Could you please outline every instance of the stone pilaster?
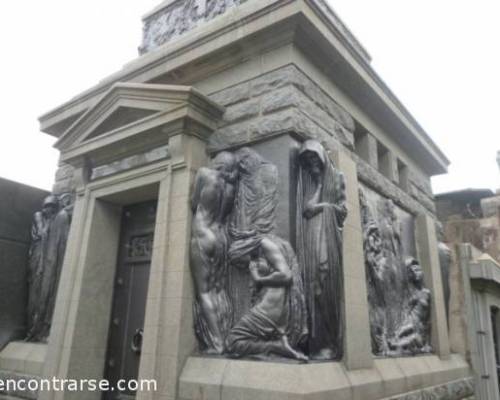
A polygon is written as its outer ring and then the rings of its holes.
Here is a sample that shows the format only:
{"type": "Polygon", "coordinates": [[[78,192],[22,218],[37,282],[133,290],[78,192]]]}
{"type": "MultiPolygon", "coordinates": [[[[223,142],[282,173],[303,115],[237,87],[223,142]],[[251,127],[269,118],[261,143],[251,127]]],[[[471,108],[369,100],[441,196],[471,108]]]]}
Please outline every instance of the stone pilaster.
{"type": "Polygon", "coordinates": [[[440,358],[445,359],[449,357],[450,351],[448,332],[442,282],[440,269],[435,226],[435,222],[432,218],[425,214],[421,214],[416,218],[417,232],[418,257],[424,273],[424,282],[431,292],[432,299],[431,306],[431,343],[434,351],[440,358]]]}

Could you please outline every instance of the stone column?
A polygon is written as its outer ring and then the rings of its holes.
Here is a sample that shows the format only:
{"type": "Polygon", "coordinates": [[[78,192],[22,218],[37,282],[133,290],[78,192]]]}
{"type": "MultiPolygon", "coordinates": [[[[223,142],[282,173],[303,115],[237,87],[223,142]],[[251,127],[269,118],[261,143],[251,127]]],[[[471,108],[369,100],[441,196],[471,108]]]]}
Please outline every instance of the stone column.
{"type": "Polygon", "coordinates": [[[189,262],[189,252],[191,221],[190,192],[197,169],[206,164],[205,142],[193,136],[182,134],[170,138],[169,150],[172,156],[171,173],[160,185],[159,201],[157,214],[158,222],[156,226],[152,266],[145,323],[145,335],[139,375],[139,379],[156,379],[158,384],[157,391],[144,391],[137,394],[137,400],[169,399],[176,400],[178,379],[186,360],[196,349],[192,314],[193,292],[189,262]]]}
{"type": "Polygon", "coordinates": [[[434,219],[426,214],[419,214],[416,220],[417,232],[418,257],[424,273],[424,282],[426,286],[431,292],[432,296],[431,305],[431,342],[434,352],[442,359],[447,359],[450,355],[450,350],[448,334],[448,330],[441,275],[434,219]]]}
{"type": "Polygon", "coordinates": [[[359,188],[356,164],[345,152],[337,151],[334,155],[336,165],[344,174],[346,182],[346,198],[348,210],[348,216],[345,223],[343,234],[344,295],[344,312],[345,324],[344,347],[344,364],[348,370],[353,370],[372,367],[373,363],[371,344],[366,278],[359,200],[359,188]]]}

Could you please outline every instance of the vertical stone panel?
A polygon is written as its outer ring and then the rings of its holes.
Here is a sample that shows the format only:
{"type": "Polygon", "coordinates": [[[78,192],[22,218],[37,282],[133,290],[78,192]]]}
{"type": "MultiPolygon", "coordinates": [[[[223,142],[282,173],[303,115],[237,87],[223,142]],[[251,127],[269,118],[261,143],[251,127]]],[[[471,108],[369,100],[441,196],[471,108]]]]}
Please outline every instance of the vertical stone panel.
{"type": "Polygon", "coordinates": [[[359,201],[357,171],[355,162],[345,153],[337,150],[334,155],[335,162],[339,170],[344,173],[346,184],[346,198],[348,209],[348,216],[344,226],[343,239],[344,295],[344,316],[345,320],[344,351],[344,364],[348,370],[371,368],[373,364],[371,345],[365,272],[359,201]]]}
{"type": "Polygon", "coordinates": [[[431,343],[434,351],[440,358],[445,359],[449,357],[450,351],[447,323],[439,260],[435,227],[435,221],[426,214],[421,214],[417,216],[417,235],[418,257],[424,273],[424,282],[431,292],[431,343]]]}

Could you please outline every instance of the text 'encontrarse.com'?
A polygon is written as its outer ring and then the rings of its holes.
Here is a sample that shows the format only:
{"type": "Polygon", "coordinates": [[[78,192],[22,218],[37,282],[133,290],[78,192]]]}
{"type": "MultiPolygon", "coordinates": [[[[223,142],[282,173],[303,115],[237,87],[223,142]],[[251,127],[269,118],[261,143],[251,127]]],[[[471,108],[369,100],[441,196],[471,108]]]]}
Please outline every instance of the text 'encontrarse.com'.
{"type": "Polygon", "coordinates": [[[114,385],[105,379],[61,379],[54,377],[50,379],[0,379],[0,392],[4,392],[8,393],[29,391],[32,392],[51,391],[62,392],[77,392],[82,391],[94,392],[98,391],[103,392],[115,391],[126,392],[133,391],[157,391],[157,381],[153,379],[130,380],[120,379],[114,385]]]}

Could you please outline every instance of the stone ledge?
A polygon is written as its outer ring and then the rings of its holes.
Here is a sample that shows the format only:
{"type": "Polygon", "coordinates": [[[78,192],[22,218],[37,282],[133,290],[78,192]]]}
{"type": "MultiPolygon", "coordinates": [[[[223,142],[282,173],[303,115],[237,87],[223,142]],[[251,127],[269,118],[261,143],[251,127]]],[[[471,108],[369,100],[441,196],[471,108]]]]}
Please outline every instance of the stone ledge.
{"type": "Polygon", "coordinates": [[[179,384],[179,398],[183,400],[203,399],[208,400],[267,400],[304,399],[325,400],[334,398],[340,400],[368,399],[373,400],[381,399],[388,400],[405,399],[407,394],[415,395],[412,399],[420,400],[428,392],[433,393],[436,386],[441,391],[456,392],[460,394],[449,399],[456,400],[472,395],[468,389],[470,372],[468,365],[461,356],[454,354],[447,360],[442,360],[433,355],[408,358],[378,359],[374,360],[374,368],[350,371],[346,370],[343,364],[338,362],[302,364],[292,363],[262,362],[216,358],[190,357],[187,361],[181,374],[179,384]]]}
{"type": "Polygon", "coordinates": [[[47,348],[46,344],[15,341],[9,343],[0,353],[0,370],[10,372],[36,376],[41,375],[43,366],[46,356],[47,348]]]}

